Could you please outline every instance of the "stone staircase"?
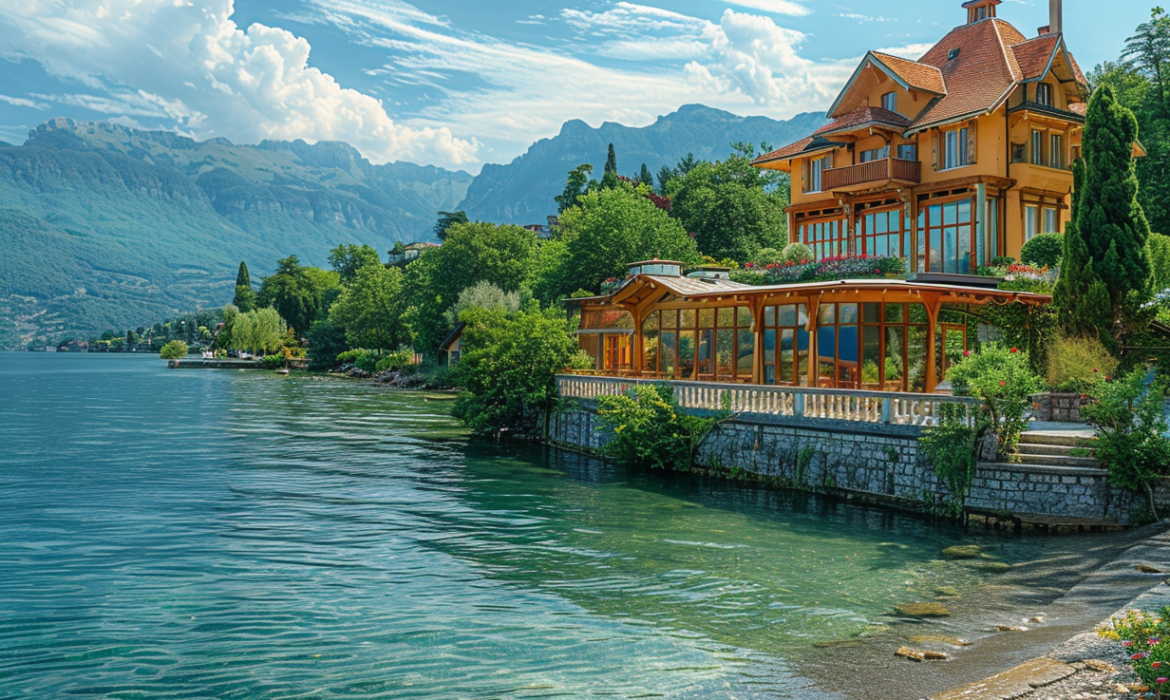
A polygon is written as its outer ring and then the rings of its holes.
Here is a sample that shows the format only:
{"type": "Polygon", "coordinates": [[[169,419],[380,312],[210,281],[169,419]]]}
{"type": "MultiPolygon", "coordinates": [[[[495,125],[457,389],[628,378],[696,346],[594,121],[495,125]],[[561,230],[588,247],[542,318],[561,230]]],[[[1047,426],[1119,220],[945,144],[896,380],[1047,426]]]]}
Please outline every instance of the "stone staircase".
{"type": "Polygon", "coordinates": [[[1017,452],[1018,456],[1017,464],[1052,467],[1087,468],[1100,468],[1099,464],[1093,456],[1074,456],[1074,451],[1084,450],[1088,448],[1089,440],[1079,434],[1048,431],[1037,432],[1024,432],[1021,437],[1017,452]]]}

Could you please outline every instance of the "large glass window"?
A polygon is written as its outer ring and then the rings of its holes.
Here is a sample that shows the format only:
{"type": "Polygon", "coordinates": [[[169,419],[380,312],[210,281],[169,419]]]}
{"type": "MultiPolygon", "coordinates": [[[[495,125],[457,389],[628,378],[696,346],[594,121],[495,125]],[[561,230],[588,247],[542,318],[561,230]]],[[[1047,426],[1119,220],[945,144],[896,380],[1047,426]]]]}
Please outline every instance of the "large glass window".
{"type": "Polygon", "coordinates": [[[881,102],[882,108],[891,112],[897,112],[897,107],[896,92],[890,92],[882,95],[881,102]]]}
{"type": "Polygon", "coordinates": [[[754,362],[754,336],[750,311],[745,307],[706,309],[663,310],[651,312],[643,325],[643,346],[644,372],[669,379],[716,381],[751,381],[754,362]]]}
{"type": "Polygon", "coordinates": [[[903,210],[901,206],[897,208],[883,211],[864,211],[858,215],[856,226],[856,240],[853,253],[871,256],[909,257],[909,235],[903,231],[903,210]]]}
{"type": "Polygon", "coordinates": [[[1051,134],[1049,148],[1049,164],[1051,168],[1064,169],[1064,147],[1063,136],[1060,134],[1051,134]]]}
{"type": "Polygon", "coordinates": [[[1031,163],[1035,165],[1040,165],[1044,164],[1044,157],[1043,148],[1044,142],[1043,133],[1037,130],[1033,130],[1031,140],[1031,163]]]}
{"type": "Polygon", "coordinates": [[[886,159],[889,155],[889,146],[884,146],[884,147],[862,151],[860,154],[860,162],[864,163],[874,161],[886,159]]]}
{"type": "Polygon", "coordinates": [[[812,249],[817,260],[838,257],[848,254],[847,222],[843,219],[827,219],[799,224],[798,230],[799,240],[812,249]]]}
{"type": "Polygon", "coordinates": [[[809,172],[810,176],[807,192],[821,192],[823,188],[823,172],[831,167],[831,156],[824,157],[812,160],[809,172]]]}
{"type": "Polygon", "coordinates": [[[763,336],[764,364],[764,383],[795,386],[807,386],[809,350],[808,311],[805,304],[766,307],[764,311],[763,336]]]}
{"type": "Polygon", "coordinates": [[[855,303],[830,304],[820,304],[817,319],[817,353],[818,387],[860,389],[860,371],[858,319],[859,305],[855,303]]]}
{"type": "Polygon", "coordinates": [[[941,203],[923,203],[919,209],[919,271],[959,274],[972,274],[974,270],[973,257],[974,244],[973,197],[941,203]]]}

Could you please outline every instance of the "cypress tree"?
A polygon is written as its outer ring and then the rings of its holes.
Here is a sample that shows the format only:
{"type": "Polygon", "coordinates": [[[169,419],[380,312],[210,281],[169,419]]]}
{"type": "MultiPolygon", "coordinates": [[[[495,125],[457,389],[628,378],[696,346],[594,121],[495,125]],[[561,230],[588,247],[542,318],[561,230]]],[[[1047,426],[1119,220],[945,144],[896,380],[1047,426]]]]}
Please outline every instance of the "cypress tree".
{"type": "Polygon", "coordinates": [[[646,163],[642,163],[641,170],[638,179],[641,183],[651,187],[654,187],[654,178],[649,168],[646,163]]]}
{"type": "Polygon", "coordinates": [[[611,142],[608,147],[608,152],[601,183],[602,189],[612,189],[617,187],[620,181],[618,176],[616,156],[614,147],[611,142]]]}
{"type": "Polygon", "coordinates": [[[254,310],[255,304],[256,294],[251,285],[249,272],[245,262],[241,261],[237,275],[235,293],[232,303],[242,312],[248,312],[254,310]]]}
{"type": "Polygon", "coordinates": [[[1133,147],[1137,137],[1137,120],[1133,113],[1118,103],[1111,88],[1106,85],[1098,89],[1090,101],[1083,138],[1083,158],[1074,167],[1074,191],[1072,215],[1066,230],[1061,276],[1055,292],[1062,324],[1068,331],[1096,334],[1116,347],[1124,330],[1122,322],[1124,308],[1135,299],[1144,299],[1150,292],[1151,270],[1148,254],[1149,224],[1137,199],[1138,182],[1133,161],[1133,147]]]}

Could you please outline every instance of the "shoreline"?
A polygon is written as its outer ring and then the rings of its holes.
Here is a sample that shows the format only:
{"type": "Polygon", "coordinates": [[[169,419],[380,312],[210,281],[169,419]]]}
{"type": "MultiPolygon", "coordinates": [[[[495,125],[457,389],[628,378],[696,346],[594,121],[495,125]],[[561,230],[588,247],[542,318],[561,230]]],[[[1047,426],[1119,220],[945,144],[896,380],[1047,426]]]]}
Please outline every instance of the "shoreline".
{"type": "Polygon", "coordinates": [[[983,679],[926,696],[926,700],[1065,700],[1072,698],[1089,700],[1137,695],[1120,691],[1138,678],[1125,663],[1128,658],[1119,642],[1099,637],[1095,630],[1114,617],[1132,609],[1155,611],[1170,603],[1170,520],[1146,527],[1157,531],[1126,549],[1116,558],[1088,575],[1051,606],[1093,605],[1096,599],[1116,597],[1118,590],[1141,591],[1094,626],[1055,645],[1046,653],[983,679]],[[1140,564],[1153,570],[1146,572],[1138,570],[1140,564]]]}

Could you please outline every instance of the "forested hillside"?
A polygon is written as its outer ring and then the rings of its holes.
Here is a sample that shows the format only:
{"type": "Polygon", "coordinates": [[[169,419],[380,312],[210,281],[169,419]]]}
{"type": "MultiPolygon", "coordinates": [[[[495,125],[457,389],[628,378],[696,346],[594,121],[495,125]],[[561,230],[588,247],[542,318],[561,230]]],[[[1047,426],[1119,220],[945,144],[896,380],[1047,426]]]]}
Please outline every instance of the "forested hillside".
{"type": "Polygon", "coordinates": [[[328,250],[341,243],[362,242],[388,251],[396,241],[431,240],[436,211],[452,208],[464,195],[471,180],[470,174],[404,163],[373,166],[345,143],[264,142],[256,146],[238,146],[221,139],[199,142],[167,132],[143,132],[108,124],[82,124],[61,118],[40,126],[23,146],[0,146],[0,242],[0,345],[11,347],[36,339],[52,340],[114,327],[131,327],[181,310],[220,305],[231,298],[238,261],[255,260],[260,274],[279,256],[293,253],[307,262],[324,263],[328,250]]]}

